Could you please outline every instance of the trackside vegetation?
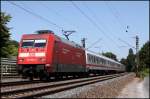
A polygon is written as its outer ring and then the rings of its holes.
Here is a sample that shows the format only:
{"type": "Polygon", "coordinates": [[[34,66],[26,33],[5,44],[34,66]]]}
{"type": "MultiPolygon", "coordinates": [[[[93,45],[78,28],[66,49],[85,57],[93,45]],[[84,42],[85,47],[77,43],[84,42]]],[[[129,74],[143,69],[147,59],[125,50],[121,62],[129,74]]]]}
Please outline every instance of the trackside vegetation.
{"type": "MultiPolygon", "coordinates": [[[[137,77],[139,77],[143,79],[145,76],[149,76],[149,72],[150,60],[150,46],[149,48],[150,44],[150,41],[147,41],[141,48],[139,51],[139,66],[137,72],[138,70],[137,75],[137,77]]],[[[126,71],[131,72],[136,72],[136,68],[137,70],[136,65],[136,64],[135,60],[136,56],[133,52],[133,51],[130,47],[129,52],[129,53],[126,59],[125,58],[121,59],[121,60],[120,62],[125,65],[126,65],[126,71]]]]}
{"type": "Polygon", "coordinates": [[[11,33],[10,32],[11,27],[10,29],[7,25],[9,21],[10,23],[10,21],[12,17],[8,14],[7,14],[4,12],[0,12],[1,14],[1,24],[0,22],[1,32],[0,30],[1,35],[0,36],[1,40],[0,44],[1,42],[0,46],[1,44],[1,57],[6,57],[17,56],[18,44],[18,42],[14,40],[11,40],[10,37],[11,33]]]}
{"type": "Polygon", "coordinates": [[[149,65],[150,67],[150,41],[147,41],[142,47],[139,52],[139,60],[140,58],[139,63],[138,74],[137,74],[140,78],[144,78],[145,76],[149,76],[150,70],[149,65]]]}

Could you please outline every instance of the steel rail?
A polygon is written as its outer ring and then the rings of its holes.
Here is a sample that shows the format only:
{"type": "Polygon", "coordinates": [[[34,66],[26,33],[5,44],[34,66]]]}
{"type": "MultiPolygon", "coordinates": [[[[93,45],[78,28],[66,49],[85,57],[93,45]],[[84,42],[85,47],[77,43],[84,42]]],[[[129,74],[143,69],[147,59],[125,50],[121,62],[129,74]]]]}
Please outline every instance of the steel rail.
{"type": "Polygon", "coordinates": [[[1,83],[1,87],[15,86],[17,86],[27,84],[38,83],[42,82],[39,80],[35,80],[33,81],[19,81],[5,82],[1,82],[0,85],[1,83]]]}
{"type": "Polygon", "coordinates": [[[58,82],[47,84],[49,85],[45,85],[29,88],[17,90],[7,91],[1,91],[1,94],[2,98],[27,98],[31,97],[40,96],[47,94],[50,94],[58,92],[69,89],[85,85],[91,84],[97,82],[106,80],[121,76],[126,74],[128,73],[123,73],[119,74],[109,75],[104,76],[100,76],[89,78],[75,79],[77,80],[65,81],[58,82]]]}

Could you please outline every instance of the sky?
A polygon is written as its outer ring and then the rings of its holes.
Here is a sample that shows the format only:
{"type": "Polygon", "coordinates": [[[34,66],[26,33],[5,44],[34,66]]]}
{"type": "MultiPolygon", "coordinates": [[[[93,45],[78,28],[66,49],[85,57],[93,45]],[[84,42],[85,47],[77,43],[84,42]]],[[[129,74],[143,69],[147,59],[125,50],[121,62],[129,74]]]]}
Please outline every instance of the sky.
{"type": "MultiPolygon", "coordinates": [[[[13,4],[7,1],[1,1],[1,11],[11,15],[12,18],[8,24],[8,27],[11,27],[10,34],[11,32],[11,39],[15,40],[20,41],[22,34],[31,34],[38,30],[52,30],[57,35],[61,37],[65,38],[62,32],[62,29],[67,31],[68,30],[75,30],[76,32],[69,36],[70,40],[75,42],[81,45],[81,39],[86,37],[86,49],[96,52],[112,52],[117,55],[118,59],[124,58],[128,55],[128,51],[130,47],[135,47],[135,36],[138,35],[139,37],[139,47],[141,48],[144,43],[149,40],[149,1],[72,1],[74,2],[68,1],[11,1],[13,4]],[[13,5],[14,3],[20,6],[31,12],[30,14],[17,6],[13,5]],[[39,17],[33,15],[33,13],[36,13],[39,17]]],[[[134,54],[136,49],[133,48],[134,54]]]]}

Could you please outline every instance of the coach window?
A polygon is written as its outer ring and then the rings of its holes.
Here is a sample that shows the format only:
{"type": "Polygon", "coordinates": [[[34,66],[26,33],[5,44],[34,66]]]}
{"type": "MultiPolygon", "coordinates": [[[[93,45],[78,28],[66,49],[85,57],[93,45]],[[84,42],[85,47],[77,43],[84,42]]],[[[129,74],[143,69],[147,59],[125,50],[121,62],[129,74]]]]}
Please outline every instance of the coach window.
{"type": "Polygon", "coordinates": [[[93,60],[91,54],[90,57],[90,61],[92,64],[93,60]]]}
{"type": "Polygon", "coordinates": [[[107,59],[105,62],[106,66],[108,63],[107,59]]]}
{"type": "Polygon", "coordinates": [[[106,61],[107,66],[109,66],[109,61],[106,61]]]}
{"type": "Polygon", "coordinates": [[[97,57],[95,57],[95,62],[97,65],[97,57]]]}
{"type": "Polygon", "coordinates": [[[92,64],[94,61],[93,56],[91,54],[92,64]]]}
{"type": "Polygon", "coordinates": [[[94,55],[95,65],[96,63],[96,57],[94,55]]]}
{"type": "Polygon", "coordinates": [[[104,60],[104,64],[106,64],[106,60],[104,60]]]}
{"type": "Polygon", "coordinates": [[[99,58],[97,56],[97,64],[99,64],[99,58]]]}
{"type": "Polygon", "coordinates": [[[100,57],[100,64],[102,64],[102,59],[100,57]]]}
{"type": "Polygon", "coordinates": [[[94,56],[92,56],[92,63],[94,63],[94,56]]]}
{"type": "Polygon", "coordinates": [[[95,63],[95,56],[93,56],[93,63],[95,63]]]}
{"type": "Polygon", "coordinates": [[[87,53],[87,59],[89,62],[89,55],[87,53]]]}
{"type": "Polygon", "coordinates": [[[102,58],[102,64],[104,64],[104,60],[102,58]]]}
{"type": "Polygon", "coordinates": [[[100,58],[98,56],[98,64],[100,64],[100,58]]]}
{"type": "Polygon", "coordinates": [[[97,57],[95,55],[95,64],[97,64],[97,57]]]}
{"type": "Polygon", "coordinates": [[[109,64],[111,67],[111,62],[109,60],[109,64]]]}
{"type": "Polygon", "coordinates": [[[91,59],[89,54],[88,57],[88,61],[91,62],[91,59]]]}
{"type": "Polygon", "coordinates": [[[93,56],[91,54],[91,63],[93,63],[93,56]]]}
{"type": "Polygon", "coordinates": [[[90,55],[88,53],[88,59],[91,64],[91,62],[92,60],[90,55]]]}
{"type": "Polygon", "coordinates": [[[95,58],[96,62],[95,61],[96,65],[98,63],[97,58],[96,56],[95,58]]]}

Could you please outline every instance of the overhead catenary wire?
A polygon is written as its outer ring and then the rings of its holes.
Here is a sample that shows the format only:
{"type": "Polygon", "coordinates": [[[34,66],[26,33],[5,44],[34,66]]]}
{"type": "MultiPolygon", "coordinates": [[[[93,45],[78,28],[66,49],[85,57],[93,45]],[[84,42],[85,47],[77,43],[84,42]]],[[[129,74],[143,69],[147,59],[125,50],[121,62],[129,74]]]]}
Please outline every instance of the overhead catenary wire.
{"type": "MultiPolygon", "coordinates": [[[[100,24],[103,28],[106,28],[104,29],[109,31],[109,33],[112,33],[112,31],[108,30],[110,29],[105,26],[101,24],[103,24],[103,22],[99,20],[99,19],[93,11],[84,3],[83,5],[86,7],[91,14],[89,15],[92,15],[100,24]]],[[[113,34],[110,35],[115,37],[113,38],[117,38],[117,36],[113,34]]]]}
{"type": "MultiPolygon", "coordinates": [[[[102,32],[103,35],[107,38],[108,38],[108,40],[112,41],[110,42],[114,41],[114,42],[118,47],[118,44],[111,38],[109,38],[111,37],[107,35],[107,33],[102,30],[96,22],[92,20],[89,16],[84,13],[84,11],[83,11],[72,1],[71,0],[72,5],[77,9],[78,9],[79,12],[83,15],[85,16],[83,17],[86,17],[98,30],[102,32]]],[[[116,47],[115,46],[115,48],[116,48],[116,47]]]]}
{"type": "MultiPolygon", "coordinates": [[[[99,22],[97,23],[101,23],[98,25],[100,25],[104,28],[106,29],[104,30],[108,30],[110,34],[111,33],[113,32],[111,31],[110,31],[108,27],[107,28],[101,20],[100,22],[100,20],[97,16],[86,4],[87,3],[82,4],[86,7],[91,14],[89,15],[91,15],[99,22]]],[[[117,36],[113,34],[110,35],[113,36],[116,38],[117,38],[117,36]]]]}
{"type": "MultiPolygon", "coordinates": [[[[95,19],[96,17],[97,22],[98,20],[100,24],[101,23],[100,25],[107,30],[109,30],[109,28],[108,28],[103,25],[102,26],[103,22],[99,20],[99,19],[93,11],[84,3],[84,5],[88,10],[91,14],[91,16],[92,14],[95,19]]],[[[110,35],[114,37],[114,38],[118,38],[116,35],[112,34],[110,35]]],[[[119,39],[127,43],[128,45],[128,43],[120,38],[119,39]]],[[[109,31],[110,33],[112,32],[110,31],[109,31]]],[[[130,44],[129,43],[129,45],[130,45],[130,44]]],[[[117,45],[117,47],[118,47],[118,46],[117,45]]]]}
{"type": "Polygon", "coordinates": [[[93,21],[90,17],[83,12],[73,1],[71,1],[72,5],[83,15],[95,26],[98,30],[102,32],[102,34],[113,41],[114,40],[110,38],[107,34],[108,33],[106,33],[99,27],[97,23],[93,21]]]}
{"type": "Polygon", "coordinates": [[[9,3],[19,8],[32,15],[50,24],[62,30],[63,30],[63,27],[62,27],[51,21],[47,19],[42,16],[38,15],[38,14],[27,9],[23,7],[22,6],[15,3],[11,1],[8,1],[9,3]]]}
{"type": "MultiPolygon", "coordinates": [[[[102,25],[102,22],[98,19],[95,13],[93,13],[93,11],[84,3],[85,6],[88,9],[88,11],[90,11],[91,15],[93,15],[94,18],[96,18],[99,21],[99,23],[101,23],[101,26],[103,26],[105,29],[106,27],[105,27],[102,25]]],[[[118,38],[120,40],[126,44],[127,44],[128,46],[131,47],[131,45],[127,42],[126,41],[121,39],[121,38],[118,38]]],[[[116,35],[110,35],[113,36],[114,38],[117,38],[117,36],[116,35]]],[[[108,27],[107,30],[109,30],[108,27]]],[[[133,48],[133,46],[132,47],[133,48]]],[[[118,47],[118,46],[117,47],[118,47]]],[[[118,48],[119,49],[119,48],[118,48]]]]}
{"type": "Polygon", "coordinates": [[[72,1],[71,0],[72,5],[83,15],[85,16],[83,17],[86,17],[98,30],[102,32],[102,33],[107,39],[108,40],[112,41],[110,42],[114,41],[113,45],[112,43],[113,47],[115,45],[117,46],[113,48],[118,48],[120,51],[121,49],[117,47],[120,46],[116,43],[114,39],[113,39],[108,35],[107,34],[105,31],[103,31],[95,21],[87,15],[85,15],[87,14],[83,12],[85,11],[83,11],[72,1]]]}
{"type": "MultiPolygon", "coordinates": [[[[115,8],[111,6],[105,1],[104,0],[105,4],[113,16],[114,16],[116,20],[120,25],[120,26],[123,30],[124,32],[124,28],[127,26],[129,25],[127,25],[122,23],[122,20],[121,22],[119,18],[119,14],[115,9],[115,8]],[[118,13],[118,17],[117,15],[118,13]],[[115,11],[115,12],[114,13],[114,11],[115,11]]],[[[127,33],[127,32],[126,31],[126,33],[127,33]]]]}
{"type": "Polygon", "coordinates": [[[134,48],[134,49],[136,48],[125,41],[119,38],[118,40],[122,41],[124,43],[130,47],[134,48]]]}
{"type": "MultiPolygon", "coordinates": [[[[119,18],[113,11],[114,9],[116,13],[117,13],[116,9],[111,6],[110,8],[110,5],[105,1],[106,6],[107,6],[112,14],[116,19],[122,28],[125,28],[123,27],[127,25],[123,25],[123,24],[119,19],[119,18]]],[[[136,47],[134,47],[127,42],[128,41],[123,40],[120,38],[117,39],[121,41],[130,47],[134,48],[136,47]]],[[[127,26],[127,30],[129,28],[128,24],[127,26]]],[[[119,13],[118,14],[119,16],[119,13]]]]}
{"type": "Polygon", "coordinates": [[[103,39],[101,38],[99,38],[99,39],[90,45],[87,49],[91,48],[92,47],[100,41],[103,39]]]}
{"type": "Polygon", "coordinates": [[[52,8],[49,7],[42,2],[41,5],[42,6],[49,11],[51,11],[55,14],[60,17],[66,22],[70,25],[76,28],[77,29],[79,28],[71,22],[70,23],[69,19],[63,16],[57,11],[52,8]]]}

